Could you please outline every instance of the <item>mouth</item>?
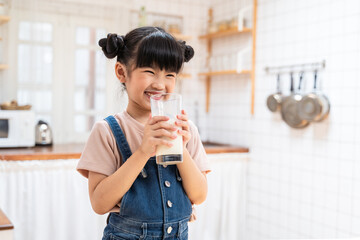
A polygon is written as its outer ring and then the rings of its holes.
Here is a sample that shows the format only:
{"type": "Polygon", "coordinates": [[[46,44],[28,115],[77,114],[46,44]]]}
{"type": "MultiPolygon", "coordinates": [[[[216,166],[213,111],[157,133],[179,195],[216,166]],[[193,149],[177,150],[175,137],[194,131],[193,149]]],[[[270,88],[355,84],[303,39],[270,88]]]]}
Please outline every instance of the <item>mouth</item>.
{"type": "Polygon", "coordinates": [[[166,92],[160,91],[145,91],[144,94],[149,98],[152,96],[160,94],[164,94],[166,92]]]}

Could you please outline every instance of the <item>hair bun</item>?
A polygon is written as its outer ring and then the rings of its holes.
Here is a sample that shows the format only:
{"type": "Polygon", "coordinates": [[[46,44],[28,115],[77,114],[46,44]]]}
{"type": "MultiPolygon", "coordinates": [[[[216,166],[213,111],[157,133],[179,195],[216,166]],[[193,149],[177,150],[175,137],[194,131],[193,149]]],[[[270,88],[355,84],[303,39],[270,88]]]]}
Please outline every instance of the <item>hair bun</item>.
{"type": "Polygon", "coordinates": [[[116,34],[110,34],[110,32],[107,36],[107,38],[100,39],[98,43],[107,58],[111,58],[109,59],[116,57],[120,51],[124,48],[125,44],[124,43],[123,36],[120,36],[116,34]]]}
{"type": "Polygon", "coordinates": [[[189,45],[185,45],[184,56],[184,61],[187,62],[191,60],[194,55],[194,49],[189,45]]]}

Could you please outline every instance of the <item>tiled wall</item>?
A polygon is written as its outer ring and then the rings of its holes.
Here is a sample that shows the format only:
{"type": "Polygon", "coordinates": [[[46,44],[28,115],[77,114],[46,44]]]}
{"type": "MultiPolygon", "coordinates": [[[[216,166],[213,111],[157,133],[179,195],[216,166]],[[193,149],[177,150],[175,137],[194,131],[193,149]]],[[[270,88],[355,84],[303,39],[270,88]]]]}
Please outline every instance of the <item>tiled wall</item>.
{"type": "MultiPolygon", "coordinates": [[[[246,240],[290,238],[334,238],[360,236],[360,97],[358,93],[360,89],[360,2],[349,0],[323,0],[319,1],[303,0],[258,0],[258,9],[255,116],[250,116],[250,80],[245,76],[216,77],[212,80],[211,97],[211,105],[207,123],[207,140],[250,146],[251,152],[248,175],[248,199],[246,240]],[[272,113],[266,108],[266,97],[275,91],[276,76],[265,73],[264,67],[326,60],[326,68],[318,74],[323,90],[331,100],[331,113],[328,119],[320,123],[314,123],[302,130],[291,129],[281,119],[280,115],[272,113]]],[[[227,51],[237,50],[239,42],[243,41],[244,35],[213,43],[215,47],[221,45],[227,51]]],[[[234,5],[234,1],[213,0],[213,5],[222,5],[225,10],[234,5]]],[[[306,91],[310,90],[312,83],[312,72],[305,75],[306,91]]],[[[289,77],[285,75],[283,85],[286,95],[289,85],[289,77]]]]}

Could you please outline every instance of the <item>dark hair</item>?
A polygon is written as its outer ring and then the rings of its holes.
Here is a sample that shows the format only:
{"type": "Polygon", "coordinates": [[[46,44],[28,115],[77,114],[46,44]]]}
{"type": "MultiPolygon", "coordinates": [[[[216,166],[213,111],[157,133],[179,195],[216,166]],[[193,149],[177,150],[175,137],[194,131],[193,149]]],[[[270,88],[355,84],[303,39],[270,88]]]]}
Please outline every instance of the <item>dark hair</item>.
{"type": "Polygon", "coordinates": [[[184,62],[188,62],[194,55],[194,51],[191,46],[187,45],[185,41],[177,40],[171,35],[161,28],[157,27],[141,27],[133,30],[124,36],[120,36],[116,34],[108,34],[107,37],[99,40],[99,45],[107,58],[113,58],[117,55],[117,61],[125,65],[129,69],[129,67],[134,67],[134,69],[140,67],[151,67],[155,68],[157,67],[163,70],[179,73],[184,62]]]}

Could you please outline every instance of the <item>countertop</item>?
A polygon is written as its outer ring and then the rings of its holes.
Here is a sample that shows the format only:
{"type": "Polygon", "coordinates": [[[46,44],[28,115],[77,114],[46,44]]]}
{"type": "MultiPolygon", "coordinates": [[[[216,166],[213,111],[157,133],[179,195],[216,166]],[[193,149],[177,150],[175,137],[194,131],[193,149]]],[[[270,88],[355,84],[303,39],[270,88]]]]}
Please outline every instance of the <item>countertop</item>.
{"type": "MultiPolygon", "coordinates": [[[[52,146],[39,146],[28,148],[0,148],[0,160],[12,160],[16,161],[23,160],[43,160],[66,159],[76,159],[80,158],[82,152],[85,144],[74,143],[76,144],[56,144],[52,146]]],[[[249,152],[249,148],[245,147],[220,144],[217,143],[205,142],[204,145],[206,153],[210,154],[215,153],[245,153],[249,152]]]]}
{"type": "Polygon", "coordinates": [[[0,230],[5,230],[12,229],[14,228],[12,224],[5,214],[4,214],[2,210],[0,208],[0,230]]]}

